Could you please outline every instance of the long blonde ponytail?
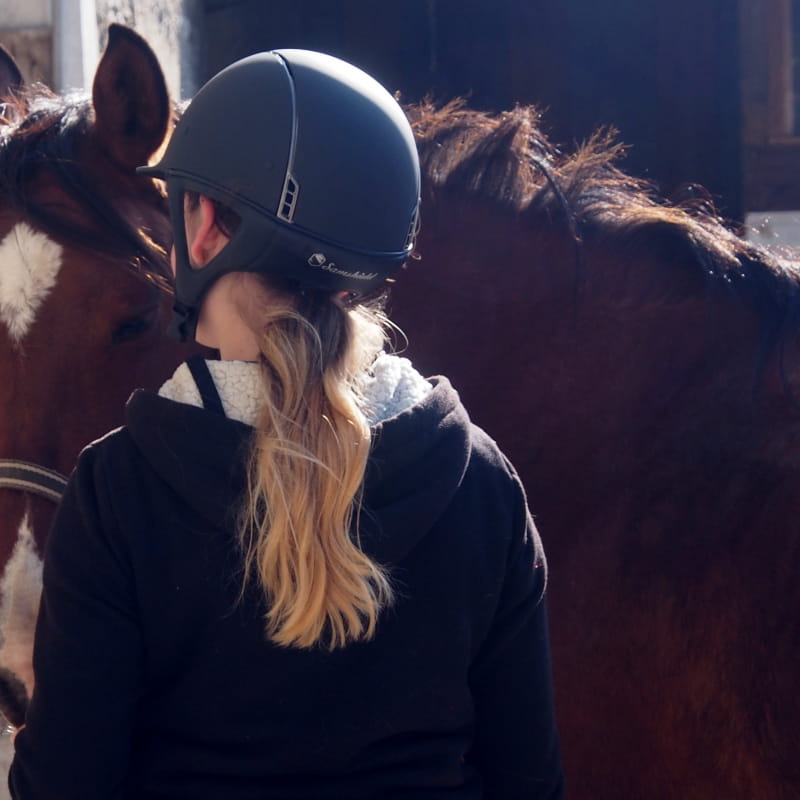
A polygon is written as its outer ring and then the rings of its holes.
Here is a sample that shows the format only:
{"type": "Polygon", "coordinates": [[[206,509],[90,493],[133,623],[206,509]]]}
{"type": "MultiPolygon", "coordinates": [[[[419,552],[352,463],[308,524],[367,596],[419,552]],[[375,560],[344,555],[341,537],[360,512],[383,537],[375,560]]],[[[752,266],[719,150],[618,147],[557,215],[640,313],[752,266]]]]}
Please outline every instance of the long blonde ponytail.
{"type": "Polygon", "coordinates": [[[322,643],[331,649],[373,637],[380,610],[392,602],[392,590],[385,571],[359,548],[357,536],[361,492],[370,446],[370,429],[359,402],[359,378],[386,341],[379,315],[362,306],[346,309],[337,300],[309,293],[300,296],[287,292],[269,291],[269,302],[260,315],[260,346],[265,401],[254,439],[247,498],[240,530],[246,581],[257,578],[266,600],[265,628],[267,636],[279,645],[308,648],[322,643]]]}

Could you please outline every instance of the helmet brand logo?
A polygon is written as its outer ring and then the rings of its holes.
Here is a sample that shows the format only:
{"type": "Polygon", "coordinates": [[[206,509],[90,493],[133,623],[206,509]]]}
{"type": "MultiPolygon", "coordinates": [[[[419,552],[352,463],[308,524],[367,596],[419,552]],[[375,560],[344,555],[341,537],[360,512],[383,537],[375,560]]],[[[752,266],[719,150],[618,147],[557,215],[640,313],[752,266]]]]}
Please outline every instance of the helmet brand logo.
{"type": "Polygon", "coordinates": [[[311,266],[316,267],[335,274],[358,280],[373,280],[378,276],[378,272],[367,273],[360,271],[350,271],[337,267],[336,263],[332,261],[329,262],[326,255],[320,252],[316,252],[311,255],[306,262],[311,266]]]}

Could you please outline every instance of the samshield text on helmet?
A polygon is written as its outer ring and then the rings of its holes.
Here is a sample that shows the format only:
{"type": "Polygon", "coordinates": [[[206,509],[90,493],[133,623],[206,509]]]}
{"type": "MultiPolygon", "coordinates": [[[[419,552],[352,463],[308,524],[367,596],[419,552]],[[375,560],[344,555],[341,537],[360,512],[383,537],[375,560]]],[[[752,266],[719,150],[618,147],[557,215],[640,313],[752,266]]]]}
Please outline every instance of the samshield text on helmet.
{"type": "Polygon", "coordinates": [[[364,294],[380,286],[410,255],[418,221],[419,167],[413,135],[401,108],[383,87],[361,70],[334,57],[305,50],[280,50],[244,58],[219,73],[201,89],[180,120],[161,163],[139,170],[167,180],[176,245],[176,332],[183,338],[193,335],[200,303],[211,283],[224,273],[241,270],[280,275],[303,287],[364,294]],[[203,270],[190,268],[183,219],[183,191],[202,192],[232,208],[242,221],[228,245],[203,270]]]}

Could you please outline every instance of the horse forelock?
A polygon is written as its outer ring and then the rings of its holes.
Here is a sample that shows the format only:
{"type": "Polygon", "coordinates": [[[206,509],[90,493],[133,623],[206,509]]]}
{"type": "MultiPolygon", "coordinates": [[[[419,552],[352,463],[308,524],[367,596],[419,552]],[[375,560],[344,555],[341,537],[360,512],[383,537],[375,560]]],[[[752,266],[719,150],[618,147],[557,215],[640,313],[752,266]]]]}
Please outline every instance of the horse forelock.
{"type": "Polygon", "coordinates": [[[88,94],[77,92],[58,97],[44,87],[35,85],[13,99],[6,111],[6,124],[0,128],[0,192],[8,205],[37,228],[67,246],[79,248],[123,263],[159,285],[166,285],[168,272],[166,250],[143,228],[132,223],[123,209],[124,193],[121,180],[114,189],[104,189],[97,179],[93,179],[86,154],[92,146],[93,110],[88,94]],[[74,205],[83,222],[77,222],[75,214],[65,215],[61,209],[54,210],[31,192],[31,182],[44,174],[51,176],[74,205]]]}

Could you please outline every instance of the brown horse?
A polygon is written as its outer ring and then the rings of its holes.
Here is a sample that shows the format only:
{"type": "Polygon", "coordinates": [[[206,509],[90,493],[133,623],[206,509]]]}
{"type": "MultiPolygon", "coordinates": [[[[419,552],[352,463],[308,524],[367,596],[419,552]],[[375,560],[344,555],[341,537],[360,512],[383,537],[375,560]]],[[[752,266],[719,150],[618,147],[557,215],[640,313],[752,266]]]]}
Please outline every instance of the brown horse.
{"type": "MultiPolygon", "coordinates": [[[[796,441],[800,423],[797,364],[798,274],[793,265],[745,243],[710,215],[662,204],[613,165],[618,149],[602,136],[566,159],[545,140],[530,108],[494,117],[454,107],[439,109],[411,108],[424,165],[426,188],[420,255],[395,287],[394,316],[407,332],[420,369],[450,373],[477,420],[495,435],[521,471],[551,559],[550,596],[556,684],[569,792],[572,798],[788,798],[800,795],[797,760],[800,707],[794,687],[800,651],[800,596],[794,578],[800,566],[796,441]]],[[[156,61],[137,36],[115,28],[93,88],[94,105],[46,97],[9,102],[0,158],[0,176],[6,185],[0,217],[0,335],[4,335],[0,458],[21,458],[67,473],[82,444],[119,422],[125,396],[134,385],[156,386],[181,356],[162,336],[165,308],[157,291],[141,274],[160,274],[167,240],[163,198],[131,171],[157,148],[168,125],[169,109],[156,61]]],[[[38,569],[30,529],[38,543],[53,508],[37,496],[3,491],[0,497],[0,565],[4,565],[5,663],[25,676],[31,630],[25,614],[16,612],[11,561],[22,580],[38,569]]],[[[19,94],[13,67],[6,66],[8,93],[19,94]]]]}
{"type": "MultiPolygon", "coordinates": [[[[0,564],[2,597],[0,665],[30,688],[32,635],[38,599],[41,548],[55,505],[60,480],[49,472],[69,474],[83,445],[122,422],[124,403],[132,389],[141,385],[157,387],[186,353],[163,336],[171,303],[162,289],[168,269],[169,226],[165,199],[152,180],[136,176],[134,170],[160,148],[173,114],[159,64],[149,47],[134,32],[112,25],[108,46],[97,70],[91,96],[58,97],[41,87],[25,88],[15,64],[5,52],[0,55],[0,188],[0,457],[2,464],[0,498],[0,564]],[[36,473],[45,475],[44,487],[35,486],[36,473]],[[31,468],[7,463],[11,460],[37,465],[31,468]]],[[[13,722],[19,722],[20,705],[6,698],[2,709],[13,722]]]]}
{"type": "Polygon", "coordinates": [[[520,470],[549,556],[551,624],[557,703],[569,797],[584,800],[703,798],[800,798],[800,474],[799,265],[748,244],[703,208],[683,209],[659,200],[615,166],[620,149],[601,133],[571,156],[562,156],[542,135],[535,110],[524,107],[494,117],[455,106],[411,108],[426,178],[419,255],[394,288],[393,317],[409,336],[411,356],[424,371],[449,373],[475,419],[495,436],[520,470]]]}

